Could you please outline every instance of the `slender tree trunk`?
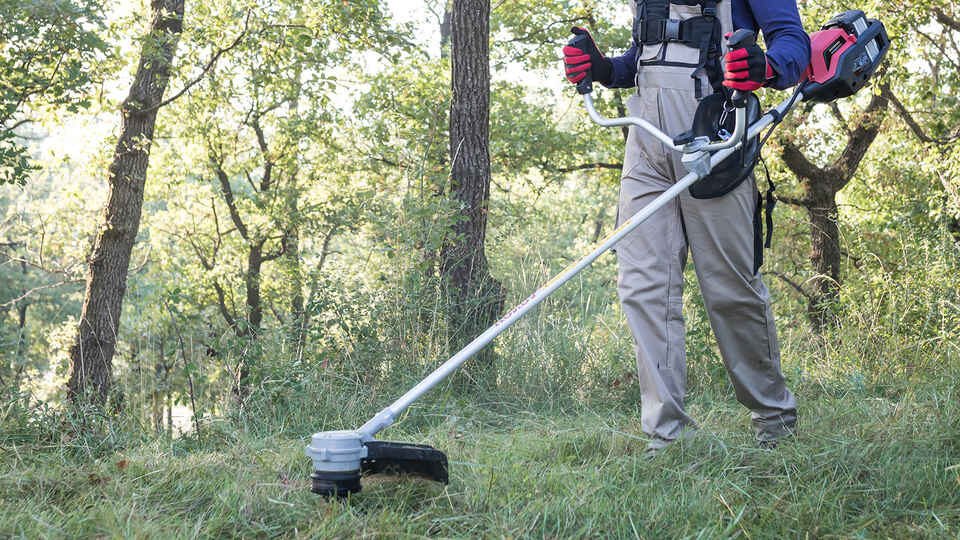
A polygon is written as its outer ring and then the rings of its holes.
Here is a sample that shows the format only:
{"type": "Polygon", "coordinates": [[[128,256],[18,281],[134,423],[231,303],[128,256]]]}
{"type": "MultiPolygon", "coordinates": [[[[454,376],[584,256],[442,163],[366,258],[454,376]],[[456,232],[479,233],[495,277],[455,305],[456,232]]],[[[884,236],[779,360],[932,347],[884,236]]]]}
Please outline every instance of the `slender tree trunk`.
{"type": "MultiPolygon", "coordinates": [[[[299,237],[299,226],[294,226],[287,232],[284,242],[285,257],[287,262],[291,291],[290,306],[291,310],[290,335],[294,350],[294,358],[298,360],[302,359],[306,342],[306,331],[307,327],[304,291],[304,282],[299,237]]],[[[296,199],[288,203],[294,217],[299,210],[296,199]]]]}
{"type": "MultiPolygon", "coordinates": [[[[454,0],[451,25],[452,49],[452,100],[450,118],[451,196],[459,205],[462,217],[452,226],[454,237],[441,252],[441,269],[448,293],[449,327],[453,345],[458,348],[470,341],[496,320],[503,308],[503,290],[501,284],[491,276],[484,248],[490,194],[491,170],[489,151],[490,80],[489,57],[489,28],[490,0],[454,0]]],[[[477,360],[482,370],[491,362],[492,356],[487,354],[477,360]]]]}
{"type": "Polygon", "coordinates": [[[85,298],[76,336],[70,350],[71,372],[68,384],[68,397],[75,402],[87,399],[100,405],[106,402],[111,385],[112,361],[115,352],[122,306],[132,249],[138,233],[150,150],[154,134],[157,112],[169,80],[174,54],[183,26],[184,0],[151,0],[153,17],[149,36],[142,44],[139,65],[129,94],[121,107],[122,127],[108,175],[109,193],[103,221],[90,257],[85,298]]]}
{"type": "Polygon", "coordinates": [[[174,433],[173,412],[173,405],[172,392],[169,384],[166,388],[166,393],[165,397],[167,406],[167,429],[166,431],[168,436],[172,437],[174,433]]]}
{"type": "Polygon", "coordinates": [[[237,372],[234,393],[239,402],[243,402],[249,393],[250,366],[257,363],[259,356],[259,339],[262,327],[263,313],[262,293],[261,289],[262,267],[264,260],[264,240],[251,242],[245,275],[246,300],[245,305],[247,316],[239,329],[238,337],[242,338],[250,347],[244,354],[240,360],[237,372]]]}
{"type": "Polygon", "coordinates": [[[154,367],[153,415],[154,425],[157,434],[162,434],[164,429],[165,392],[164,391],[166,377],[165,372],[164,358],[165,340],[161,335],[158,342],[158,348],[157,357],[154,367]]]}
{"type": "Polygon", "coordinates": [[[26,332],[27,320],[27,313],[30,304],[25,300],[17,305],[17,318],[18,318],[16,351],[14,356],[15,362],[14,369],[11,370],[12,374],[12,379],[11,383],[14,392],[19,388],[20,376],[26,366],[27,338],[26,332]]]}
{"type": "MultiPolygon", "coordinates": [[[[304,296],[305,286],[303,263],[300,246],[300,207],[299,168],[295,168],[290,177],[290,184],[286,198],[286,204],[290,225],[284,236],[282,247],[286,261],[292,294],[290,299],[291,315],[292,342],[294,347],[294,358],[298,361],[302,359],[306,345],[308,323],[304,296]]],[[[295,96],[290,100],[289,109],[292,118],[298,116],[300,92],[299,83],[295,96]]],[[[296,77],[298,82],[302,80],[302,73],[298,70],[296,77]]]]}
{"type": "Polygon", "coordinates": [[[833,324],[833,307],[839,298],[841,283],[841,251],[838,221],[839,213],[835,193],[833,193],[821,200],[814,202],[807,208],[811,227],[811,263],[816,274],[813,284],[813,291],[808,307],[811,321],[819,330],[833,324]]]}
{"type": "Polygon", "coordinates": [[[27,293],[26,284],[28,269],[27,261],[21,261],[20,265],[25,284],[20,294],[25,297],[16,304],[17,320],[17,341],[13,361],[13,365],[8,368],[0,363],[0,384],[6,384],[6,375],[10,376],[9,382],[11,394],[15,394],[19,389],[20,377],[27,364],[27,316],[30,303],[26,298],[27,293]]]}
{"type": "Polygon", "coordinates": [[[445,5],[440,26],[440,36],[441,58],[449,58],[452,27],[452,8],[453,10],[452,0],[445,0],[445,5]]]}

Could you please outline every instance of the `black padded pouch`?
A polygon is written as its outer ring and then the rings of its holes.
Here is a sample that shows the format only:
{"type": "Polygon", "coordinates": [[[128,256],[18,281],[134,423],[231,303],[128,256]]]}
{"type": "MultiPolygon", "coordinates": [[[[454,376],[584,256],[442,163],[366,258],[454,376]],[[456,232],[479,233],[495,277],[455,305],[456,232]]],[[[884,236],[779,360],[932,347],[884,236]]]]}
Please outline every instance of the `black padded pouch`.
{"type": "MultiPolygon", "coordinates": [[[[708,199],[722,197],[737,188],[753,171],[759,159],[759,142],[757,138],[753,138],[739,151],[735,153],[715,167],[712,172],[689,188],[691,195],[697,199],[708,199]]],[[[721,128],[733,134],[736,126],[735,112],[730,112],[722,123],[723,111],[728,99],[724,91],[708,96],[701,101],[694,118],[694,124],[690,133],[695,136],[706,136],[715,141],[721,128]]],[[[747,107],[747,117],[748,125],[752,125],[760,118],[761,108],[759,100],[754,94],[748,94],[747,107]]]]}

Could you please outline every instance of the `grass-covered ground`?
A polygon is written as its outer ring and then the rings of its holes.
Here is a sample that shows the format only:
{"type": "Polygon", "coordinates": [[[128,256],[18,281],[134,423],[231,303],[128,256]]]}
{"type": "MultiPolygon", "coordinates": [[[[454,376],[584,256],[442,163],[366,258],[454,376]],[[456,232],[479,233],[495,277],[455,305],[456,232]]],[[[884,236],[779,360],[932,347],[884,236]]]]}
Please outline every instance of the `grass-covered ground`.
{"type": "Polygon", "coordinates": [[[731,398],[721,393],[696,397],[690,408],[703,425],[702,433],[651,460],[645,458],[637,413],[626,407],[603,411],[584,407],[560,413],[532,412],[500,403],[487,408],[479,404],[442,409],[416,408],[410,418],[385,434],[390,439],[431,443],[446,451],[451,462],[451,482],[447,487],[425,482],[368,480],[362,493],[345,502],[327,501],[309,493],[310,461],[302,454],[308,433],[278,429],[274,435],[252,434],[226,426],[208,426],[205,438],[149,439],[104,450],[114,432],[84,439],[49,431],[36,437],[23,427],[4,436],[0,454],[0,537],[122,537],[135,538],[203,537],[410,538],[422,537],[569,538],[960,538],[960,389],[954,380],[887,399],[856,391],[837,393],[809,384],[798,389],[803,413],[800,437],[771,452],[754,447],[746,414],[731,398]],[[404,432],[417,414],[435,419],[417,432],[404,432]]]}

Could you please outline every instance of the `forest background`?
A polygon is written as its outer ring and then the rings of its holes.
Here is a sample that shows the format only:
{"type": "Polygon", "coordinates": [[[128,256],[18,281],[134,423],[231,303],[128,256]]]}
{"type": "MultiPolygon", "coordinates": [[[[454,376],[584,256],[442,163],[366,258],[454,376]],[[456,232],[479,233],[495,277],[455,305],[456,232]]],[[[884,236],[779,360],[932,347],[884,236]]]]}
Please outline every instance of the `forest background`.
{"type": "MultiPolygon", "coordinates": [[[[513,328],[461,373],[416,405],[384,436],[442,447],[451,459],[451,484],[379,482],[344,504],[311,496],[304,444],[315,430],[355,428],[613,229],[624,133],[593,127],[562,76],[559,50],[573,25],[589,26],[606,52],[621,52],[629,42],[629,9],[620,1],[356,0],[233,0],[185,1],[0,0],[0,535],[18,537],[304,536],[309,537],[955,537],[960,534],[960,198],[960,3],[801,0],[808,32],[847,8],[883,18],[895,44],[871,88],[833,106],[801,106],[767,144],[764,168],[777,185],[776,229],[763,271],[774,296],[787,377],[801,404],[800,436],[773,452],[756,449],[719,357],[691,268],[686,275],[690,408],[706,434],[645,461],[632,342],[615,296],[615,257],[607,255],[513,328]]],[[[628,91],[600,90],[597,103],[610,116],[622,115],[628,91]]],[[[784,95],[763,91],[768,106],[784,95]]]]}

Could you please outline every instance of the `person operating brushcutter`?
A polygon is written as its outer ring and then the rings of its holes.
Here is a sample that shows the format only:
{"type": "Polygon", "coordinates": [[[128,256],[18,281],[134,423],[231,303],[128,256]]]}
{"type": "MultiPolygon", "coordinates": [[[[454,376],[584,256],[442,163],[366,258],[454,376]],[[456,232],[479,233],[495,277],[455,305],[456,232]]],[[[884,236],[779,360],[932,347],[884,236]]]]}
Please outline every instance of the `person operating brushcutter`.
{"type": "MultiPolygon", "coordinates": [[[[651,438],[647,451],[653,455],[697,427],[685,408],[686,381],[685,326],[682,310],[683,271],[690,252],[705,303],[724,363],[741,404],[750,409],[758,443],[768,449],[796,431],[797,404],[783,377],[770,295],[760,274],[763,252],[761,199],[752,171],[754,162],[742,161],[733,169],[706,179],[652,216],[618,245],[618,293],[634,338],[642,402],[642,430],[651,438]]],[[[584,28],[575,28],[572,33],[589,38],[576,40],[563,49],[567,80],[576,84],[588,76],[609,88],[637,88],[627,102],[630,115],[649,121],[669,134],[689,131],[698,107],[705,98],[733,90],[751,92],[766,86],[782,90],[797,84],[810,60],[810,40],[802,27],[796,0],[631,0],[634,17],[632,46],[623,56],[605,57],[584,28]],[[724,37],[741,28],[762,32],[768,51],[753,42],[729,49],[724,37]]],[[[645,131],[631,127],[626,145],[617,224],[646,206],[686,173],[679,156],[645,131]]]]}

